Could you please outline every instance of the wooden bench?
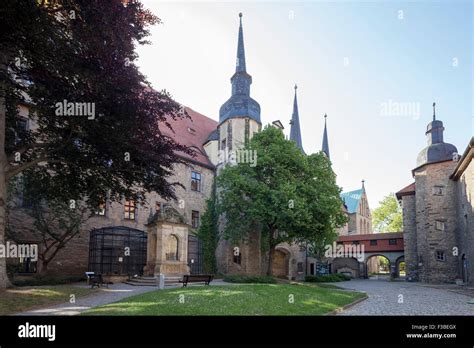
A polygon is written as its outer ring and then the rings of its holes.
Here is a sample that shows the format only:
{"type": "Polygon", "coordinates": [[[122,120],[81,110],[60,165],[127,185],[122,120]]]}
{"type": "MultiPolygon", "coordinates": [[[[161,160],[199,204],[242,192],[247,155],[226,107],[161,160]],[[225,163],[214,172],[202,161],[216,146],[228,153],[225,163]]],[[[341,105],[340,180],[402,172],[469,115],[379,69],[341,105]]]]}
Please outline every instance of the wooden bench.
{"type": "Polygon", "coordinates": [[[89,283],[91,286],[91,288],[94,288],[96,286],[99,288],[105,285],[108,289],[109,285],[114,284],[111,282],[105,282],[103,279],[102,274],[91,274],[87,276],[89,277],[89,283]]]}
{"type": "Polygon", "coordinates": [[[197,274],[193,275],[184,275],[182,280],[178,282],[183,283],[183,287],[186,287],[188,283],[192,283],[203,282],[206,284],[204,285],[209,285],[212,280],[213,280],[214,276],[215,275],[208,275],[202,274],[200,275],[197,274]]]}

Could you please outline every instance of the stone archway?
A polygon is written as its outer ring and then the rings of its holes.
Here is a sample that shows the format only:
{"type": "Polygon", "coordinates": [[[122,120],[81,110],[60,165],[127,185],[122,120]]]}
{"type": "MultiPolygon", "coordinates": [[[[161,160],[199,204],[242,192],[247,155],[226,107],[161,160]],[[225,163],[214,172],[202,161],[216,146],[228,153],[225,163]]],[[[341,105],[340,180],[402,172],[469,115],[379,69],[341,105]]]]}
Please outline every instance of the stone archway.
{"type": "Polygon", "coordinates": [[[272,271],[272,275],[279,278],[283,278],[287,279],[289,276],[289,268],[290,254],[288,250],[281,248],[279,248],[274,251],[273,258],[272,271]]]}
{"type": "Polygon", "coordinates": [[[391,277],[393,272],[392,270],[394,263],[390,258],[385,255],[381,254],[374,254],[367,256],[364,263],[365,267],[365,277],[368,278],[372,275],[377,279],[381,277],[383,278],[387,277],[391,277]],[[369,272],[370,267],[368,267],[372,264],[379,268],[374,274],[373,269],[369,272]],[[385,262],[382,262],[380,258],[382,258],[388,262],[388,265],[383,266],[385,262]],[[377,259],[377,262],[372,261],[377,259]]]}

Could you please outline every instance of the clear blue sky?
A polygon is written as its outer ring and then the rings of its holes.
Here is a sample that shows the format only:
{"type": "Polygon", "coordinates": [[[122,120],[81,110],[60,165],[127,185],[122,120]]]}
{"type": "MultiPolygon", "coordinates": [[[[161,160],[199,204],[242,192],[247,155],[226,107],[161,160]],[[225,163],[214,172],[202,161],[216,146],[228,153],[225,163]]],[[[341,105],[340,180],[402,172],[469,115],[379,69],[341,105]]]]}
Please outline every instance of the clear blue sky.
{"type": "Polygon", "coordinates": [[[298,84],[299,108],[304,150],[308,153],[320,151],[324,121],[323,116],[327,112],[330,151],[334,169],[338,176],[338,183],[346,191],[357,189],[365,178],[370,207],[375,208],[384,196],[401,188],[412,182],[411,171],[415,166],[418,152],[426,146],[425,129],[432,116],[432,102],[436,101],[437,117],[445,123],[445,141],[453,143],[461,154],[474,133],[473,62],[473,5],[471,1],[454,0],[438,1],[279,1],[275,2],[253,1],[232,2],[164,1],[144,0],[144,4],[163,20],[163,24],[152,28],[151,45],[139,48],[139,67],[156,89],[167,89],[177,101],[217,120],[219,108],[231,94],[230,78],[235,68],[238,24],[238,13],[243,12],[244,37],[248,72],[254,77],[250,95],[261,104],[263,125],[278,119],[286,126],[285,132],[289,134],[289,121],[291,117],[294,83],[298,84]],[[390,104],[411,105],[416,108],[409,112],[384,114],[382,106],[390,104]]]}

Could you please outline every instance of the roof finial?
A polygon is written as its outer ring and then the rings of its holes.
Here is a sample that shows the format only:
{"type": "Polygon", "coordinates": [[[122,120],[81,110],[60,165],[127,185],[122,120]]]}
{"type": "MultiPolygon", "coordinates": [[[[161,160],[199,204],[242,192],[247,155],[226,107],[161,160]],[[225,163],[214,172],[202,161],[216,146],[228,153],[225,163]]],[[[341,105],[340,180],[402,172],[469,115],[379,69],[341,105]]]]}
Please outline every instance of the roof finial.
{"type": "Polygon", "coordinates": [[[327,116],[326,112],[324,115],[325,121],[326,121],[327,116]]]}
{"type": "Polygon", "coordinates": [[[295,84],[294,88],[295,90],[296,91],[298,87],[296,83],[295,84]]]}
{"type": "Polygon", "coordinates": [[[362,183],[362,188],[365,188],[365,181],[363,178],[362,183]]]}
{"type": "Polygon", "coordinates": [[[436,111],[435,106],[436,108],[436,104],[437,103],[433,102],[433,121],[437,120],[436,119],[436,111]]]}
{"type": "Polygon", "coordinates": [[[243,15],[241,11],[239,14],[240,19],[241,18],[242,18],[243,15]]]}

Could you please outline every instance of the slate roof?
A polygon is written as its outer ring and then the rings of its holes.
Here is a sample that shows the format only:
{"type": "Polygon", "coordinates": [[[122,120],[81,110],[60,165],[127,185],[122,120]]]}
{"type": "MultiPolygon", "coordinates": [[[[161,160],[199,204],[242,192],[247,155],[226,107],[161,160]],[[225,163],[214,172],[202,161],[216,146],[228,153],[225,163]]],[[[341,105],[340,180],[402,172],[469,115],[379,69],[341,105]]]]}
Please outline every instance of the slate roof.
{"type": "Polygon", "coordinates": [[[347,207],[348,213],[351,214],[356,212],[363,192],[363,188],[360,189],[343,193],[340,194],[341,200],[342,198],[344,202],[347,207]]]}
{"type": "Polygon", "coordinates": [[[199,113],[188,107],[184,107],[190,118],[178,118],[174,121],[170,116],[167,120],[170,124],[173,130],[173,132],[167,127],[163,125],[161,128],[163,134],[170,136],[178,143],[194,148],[196,155],[194,158],[188,155],[179,153],[183,158],[192,161],[209,168],[214,168],[214,165],[210,161],[205,152],[203,145],[209,137],[217,128],[218,122],[206,116],[199,113]]]}

